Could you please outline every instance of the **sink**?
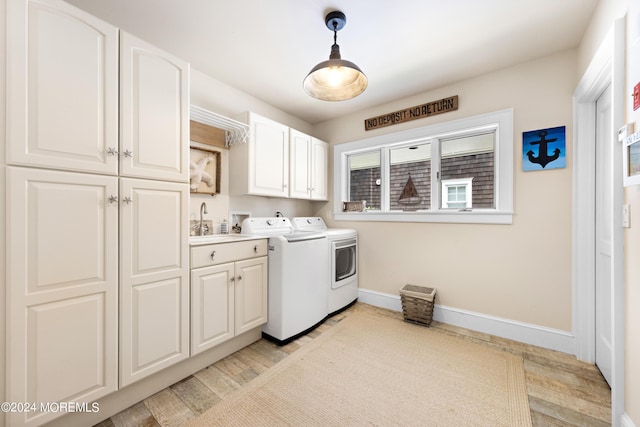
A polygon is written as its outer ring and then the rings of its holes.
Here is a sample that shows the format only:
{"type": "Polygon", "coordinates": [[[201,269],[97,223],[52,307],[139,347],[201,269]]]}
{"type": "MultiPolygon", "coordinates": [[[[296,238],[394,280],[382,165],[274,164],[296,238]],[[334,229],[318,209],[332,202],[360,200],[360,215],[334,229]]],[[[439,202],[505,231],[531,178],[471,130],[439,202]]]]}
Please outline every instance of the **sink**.
{"type": "Polygon", "coordinates": [[[190,236],[189,241],[190,245],[198,245],[215,243],[230,242],[228,241],[249,240],[257,238],[250,235],[234,234],[214,234],[216,235],[194,236],[190,236]]]}

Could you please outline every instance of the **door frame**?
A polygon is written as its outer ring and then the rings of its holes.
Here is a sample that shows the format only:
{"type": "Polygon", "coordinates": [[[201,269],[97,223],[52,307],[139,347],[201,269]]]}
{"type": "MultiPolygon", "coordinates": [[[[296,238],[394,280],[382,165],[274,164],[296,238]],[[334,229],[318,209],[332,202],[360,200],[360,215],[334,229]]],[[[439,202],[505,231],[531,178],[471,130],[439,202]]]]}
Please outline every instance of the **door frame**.
{"type": "Polygon", "coordinates": [[[613,346],[611,383],[612,395],[612,425],[618,425],[624,412],[624,280],[623,257],[624,253],[621,209],[623,202],[622,146],[617,141],[617,131],[624,123],[624,83],[625,19],[617,19],[596,53],[574,92],[573,103],[574,126],[573,145],[573,199],[572,262],[573,328],[575,339],[575,354],[578,359],[591,363],[595,363],[595,247],[595,167],[596,163],[595,148],[595,103],[607,86],[611,84],[612,94],[613,163],[612,167],[613,179],[613,212],[612,253],[613,257],[612,284],[612,342],[613,346]]]}

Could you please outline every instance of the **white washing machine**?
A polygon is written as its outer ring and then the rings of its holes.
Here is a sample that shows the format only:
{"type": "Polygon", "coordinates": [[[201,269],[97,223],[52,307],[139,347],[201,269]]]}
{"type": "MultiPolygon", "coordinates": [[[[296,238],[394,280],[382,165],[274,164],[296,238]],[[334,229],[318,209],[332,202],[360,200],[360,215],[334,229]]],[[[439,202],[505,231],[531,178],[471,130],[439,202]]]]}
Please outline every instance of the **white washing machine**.
{"type": "Polygon", "coordinates": [[[326,234],[322,232],[298,231],[294,229],[289,219],[281,217],[269,217],[265,218],[247,218],[242,223],[242,234],[256,235],[268,237],[268,321],[262,328],[264,337],[281,345],[285,344],[313,329],[326,319],[328,312],[328,290],[325,282],[330,281],[328,267],[329,261],[329,246],[326,234]]]}
{"type": "Polygon", "coordinates": [[[329,243],[329,279],[326,285],[328,289],[328,310],[330,316],[354,304],[358,297],[358,238],[357,231],[352,229],[328,228],[321,217],[297,217],[292,219],[294,228],[301,231],[324,232],[327,236],[329,243]]]}

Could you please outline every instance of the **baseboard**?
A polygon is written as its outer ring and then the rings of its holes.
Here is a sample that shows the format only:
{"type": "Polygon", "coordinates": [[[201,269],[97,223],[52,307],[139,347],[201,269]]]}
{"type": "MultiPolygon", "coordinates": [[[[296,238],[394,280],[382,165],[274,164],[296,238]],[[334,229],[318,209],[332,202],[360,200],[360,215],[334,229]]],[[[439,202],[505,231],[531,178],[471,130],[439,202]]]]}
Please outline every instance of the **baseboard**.
{"type": "MultiPolygon", "coordinates": [[[[433,319],[437,321],[468,329],[493,335],[549,349],[575,355],[575,340],[574,335],[568,332],[484,314],[441,305],[435,303],[433,319]]],[[[358,300],[364,303],[396,311],[402,311],[400,296],[393,295],[360,288],[358,300]]]]}
{"type": "Polygon", "coordinates": [[[620,423],[621,427],[636,427],[636,426],[627,413],[625,413],[621,416],[620,423]]]}

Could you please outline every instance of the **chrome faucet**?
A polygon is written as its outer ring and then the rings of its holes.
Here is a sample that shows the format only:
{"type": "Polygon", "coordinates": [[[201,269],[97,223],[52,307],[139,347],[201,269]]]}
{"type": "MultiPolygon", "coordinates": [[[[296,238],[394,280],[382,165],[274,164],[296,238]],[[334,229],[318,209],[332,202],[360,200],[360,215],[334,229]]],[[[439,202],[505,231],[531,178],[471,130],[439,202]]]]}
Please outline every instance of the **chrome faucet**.
{"type": "Polygon", "coordinates": [[[201,236],[205,235],[205,231],[207,227],[204,225],[203,218],[203,214],[208,214],[205,201],[204,203],[203,201],[200,207],[200,218],[198,232],[200,236],[201,236]]]}

